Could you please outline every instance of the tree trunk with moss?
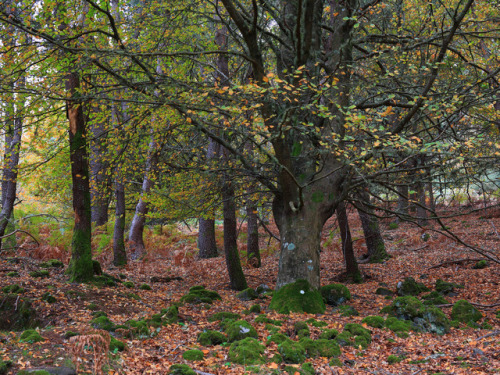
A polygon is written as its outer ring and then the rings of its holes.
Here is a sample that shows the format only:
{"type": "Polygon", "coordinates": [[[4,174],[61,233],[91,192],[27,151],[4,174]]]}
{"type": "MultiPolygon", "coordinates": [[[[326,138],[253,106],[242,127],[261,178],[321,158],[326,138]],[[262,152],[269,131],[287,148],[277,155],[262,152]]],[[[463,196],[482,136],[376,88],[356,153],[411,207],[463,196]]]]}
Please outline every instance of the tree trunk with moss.
{"type": "Polygon", "coordinates": [[[127,261],[127,257],[126,252],[124,239],[125,225],[126,210],[125,201],[125,190],[124,185],[118,177],[115,182],[115,197],[116,203],[115,212],[115,220],[113,238],[113,264],[120,267],[126,265],[127,261]]]}
{"type": "Polygon", "coordinates": [[[358,214],[360,218],[367,248],[367,253],[364,261],[375,263],[381,262],[389,258],[389,256],[386,251],[385,244],[380,229],[378,218],[374,215],[373,209],[370,205],[370,196],[366,191],[359,194],[360,200],[358,210],[358,214]]]}
{"type": "Polygon", "coordinates": [[[341,236],[342,248],[346,269],[346,274],[347,278],[355,282],[359,282],[362,281],[362,277],[358,267],[357,261],[354,252],[352,239],[350,231],[346,206],[344,202],[340,202],[337,207],[336,212],[339,228],[341,236]]]}
{"type": "Polygon", "coordinates": [[[254,267],[257,268],[261,267],[261,261],[259,245],[258,221],[257,212],[257,206],[253,200],[249,199],[246,206],[247,218],[247,255],[248,263],[254,267]]]}
{"type": "Polygon", "coordinates": [[[67,112],[67,116],[69,123],[69,137],[73,203],[74,219],[74,223],[73,236],[71,246],[71,259],[67,271],[70,277],[70,282],[82,282],[90,280],[93,276],[93,269],[91,249],[91,203],[90,192],[86,126],[85,118],[83,110],[83,101],[79,98],[80,94],[80,79],[78,73],[72,72],[66,76],[66,89],[69,94],[69,99],[66,104],[67,112]]]}

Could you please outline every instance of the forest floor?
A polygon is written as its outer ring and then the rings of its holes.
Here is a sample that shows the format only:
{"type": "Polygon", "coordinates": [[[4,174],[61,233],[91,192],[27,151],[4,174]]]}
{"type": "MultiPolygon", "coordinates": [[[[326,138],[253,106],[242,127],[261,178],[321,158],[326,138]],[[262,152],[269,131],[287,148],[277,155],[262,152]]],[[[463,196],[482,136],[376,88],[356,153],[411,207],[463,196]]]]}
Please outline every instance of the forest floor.
{"type": "MultiPolygon", "coordinates": [[[[457,289],[458,295],[446,298],[452,303],[462,299],[475,303],[485,318],[478,322],[489,329],[473,328],[463,324],[442,335],[410,331],[408,337],[400,337],[388,329],[370,327],[372,341],[368,348],[345,346],[339,358],[341,366],[331,365],[330,359],[322,357],[307,358],[317,374],[500,374],[500,267],[492,262],[485,269],[472,269],[478,255],[455,241],[430,230],[424,231],[405,223],[392,231],[385,222],[382,227],[390,259],[382,264],[360,264],[365,280],[362,284],[345,284],[353,295],[348,304],[360,313],[356,316],[342,316],[342,311],[329,306],[323,315],[300,314],[280,315],[268,309],[270,297],[245,302],[236,298],[236,292],[229,289],[224,257],[197,261],[194,253],[196,233],[156,234],[148,240],[149,253],[145,260],[120,269],[111,266],[106,252],[99,256],[105,272],[134,284],[127,288],[122,282],[113,287],[100,287],[90,284],[70,284],[62,268],[49,268],[50,277],[34,278],[28,273],[39,269],[39,258],[52,258],[62,252],[45,246],[41,249],[33,245],[21,254],[16,254],[17,262],[0,257],[0,287],[17,284],[24,288],[23,298],[30,298],[42,324],[38,330],[44,341],[33,343],[19,341],[21,332],[0,331],[0,360],[12,360],[11,372],[44,366],[75,366],[71,353],[72,340],[68,338],[68,330],[84,334],[93,331],[90,325],[95,309],[104,311],[113,323],[119,325],[131,319],[138,320],[148,318],[177,302],[196,284],[219,293],[222,298],[211,305],[185,304],[179,308],[180,322],[158,327],[150,327],[150,336],[129,336],[115,332],[116,337],[127,344],[124,351],[111,353],[104,372],[110,374],[167,374],[171,364],[186,363],[199,374],[290,373],[301,374],[302,365],[279,364],[272,362],[251,367],[232,363],[228,357],[229,345],[203,346],[197,342],[197,335],[205,329],[219,330],[219,322],[208,322],[208,317],[217,312],[226,311],[237,313],[257,329],[259,341],[266,346],[264,356],[271,359],[278,351],[277,343],[265,344],[270,332],[270,324],[255,323],[256,313],[244,314],[245,310],[258,302],[267,318],[283,321],[280,332],[292,333],[294,322],[313,319],[327,323],[323,328],[310,325],[311,338],[316,339],[325,328],[341,331],[346,323],[360,323],[365,316],[382,315],[379,310],[394,300],[374,293],[381,285],[395,291],[397,283],[410,276],[432,288],[438,279],[464,285],[464,289],[457,289]],[[183,352],[195,348],[202,350],[204,359],[196,361],[183,360],[183,352]],[[48,292],[56,299],[52,304],[44,300],[43,295],[48,292]],[[152,277],[175,278],[152,283],[152,277]],[[144,283],[149,284],[153,290],[143,290],[138,287],[144,283]],[[6,276],[16,271],[19,276],[6,276]],[[424,232],[431,236],[425,241],[424,232]]],[[[465,240],[500,254],[500,220],[496,214],[487,219],[478,214],[449,219],[445,225],[465,240]]],[[[325,226],[321,259],[322,285],[339,282],[343,267],[339,238],[332,221],[325,226]]],[[[263,283],[274,288],[279,257],[276,244],[267,249],[268,241],[262,238],[262,268],[244,268],[249,286],[255,288],[263,283]]],[[[366,251],[357,215],[352,214],[352,230],[357,256],[366,251]]],[[[80,364],[80,373],[92,373],[92,353],[87,353],[86,360],[80,364]]],[[[452,308],[446,305],[443,309],[448,318],[452,308]]]]}

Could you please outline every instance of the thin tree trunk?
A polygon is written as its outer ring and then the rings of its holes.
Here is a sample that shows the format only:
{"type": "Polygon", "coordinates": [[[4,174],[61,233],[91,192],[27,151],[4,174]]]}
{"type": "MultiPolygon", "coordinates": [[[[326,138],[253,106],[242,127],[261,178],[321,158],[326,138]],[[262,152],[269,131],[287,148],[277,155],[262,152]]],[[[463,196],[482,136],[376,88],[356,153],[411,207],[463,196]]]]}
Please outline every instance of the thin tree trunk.
{"type": "Polygon", "coordinates": [[[69,122],[69,133],[70,155],[72,182],[74,221],[74,226],[72,242],[71,259],[67,271],[70,276],[70,282],[81,282],[89,280],[93,277],[93,267],[91,249],[91,205],[88,162],[86,125],[85,118],[83,111],[83,101],[78,99],[80,84],[79,73],[71,72],[66,77],[66,88],[71,99],[67,101],[67,115],[69,122]]]}
{"type": "Polygon", "coordinates": [[[113,237],[113,264],[116,266],[124,266],[127,262],[127,258],[124,239],[126,207],[125,206],[125,191],[123,183],[117,178],[115,182],[115,197],[116,201],[115,214],[115,221],[113,237]]]}
{"type": "Polygon", "coordinates": [[[257,212],[257,206],[254,201],[250,198],[247,202],[246,210],[247,216],[247,254],[248,264],[256,268],[261,267],[261,261],[259,245],[258,221],[257,212]]]}
{"type": "Polygon", "coordinates": [[[358,213],[361,221],[367,248],[367,253],[366,260],[372,263],[376,263],[381,262],[389,258],[389,256],[386,251],[385,244],[380,229],[378,219],[374,214],[373,209],[368,205],[369,201],[369,194],[363,191],[360,195],[360,206],[358,209],[358,213]]]}
{"type": "Polygon", "coordinates": [[[153,171],[155,170],[158,162],[159,154],[159,150],[157,150],[157,144],[152,134],[148,152],[149,154],[146,163],[146,170],[144,175],[140,198],[137,204],[134,216],[130,227],[129,236],[130,259],[135,260],[142,258],[145,254],[146,249],[144,244],[143,235],[146,216],[149,209],[148,204],[144,199],[150,191],[153,185],[152,176],[153,171]]]}
{"type": "Polygon", "coordinates": [[[346,207],[344,202],[340,202],[336,209],[336,213],[340,231],[342,243],[342,248],[346,269],[346,273],[348,278],[354,282],[361,282],[362,278],[354,253],[351,234],[348,221],[348,217],[346,207]]]}
{"type": "MultiPolygon", "coordinates": [[[[417,209],[417,220],[420,226],[425,226],[427,223],[427,209],[425,189],[424,178],[425,176],[419,169],[416,174],[417,182],[416,180],[418,204],[417,209]]],[[[423,168],[425,164],[425,159],[420,158],[416,161],[420,167],[423,168]]]]}
{"type": "Polygon", "coordinates": [[[222,189],[223,209],[224,223],[224,248],[226,264],[229,276],[231,289],[236,290],[242,290],[248,287],[241,265],[237,245],[237,229],[236,210],[234,190],[231,181],[225,179],[223,188],[222,189]]]}
{"type": "Polygon", "coordinates": [[[409,215],[409,190],[408,185],[403,182],[397,186],[398,195],[397,208],[398,217],[397,220],[399,222],[404,221],[409,215]]]}

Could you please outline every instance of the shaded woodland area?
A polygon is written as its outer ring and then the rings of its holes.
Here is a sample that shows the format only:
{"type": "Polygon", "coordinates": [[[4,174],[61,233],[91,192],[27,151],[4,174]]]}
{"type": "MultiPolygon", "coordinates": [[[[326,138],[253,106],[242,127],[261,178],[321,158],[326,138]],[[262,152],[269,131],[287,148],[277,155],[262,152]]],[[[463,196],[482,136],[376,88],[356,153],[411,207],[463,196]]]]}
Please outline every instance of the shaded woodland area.
{"type": "Polygon", "coordinates": [[[498,1],[368,0],[172,0],[158,1],[136,0],[0,0],[0,124],[3,130],[0,229],[0,374],[38,371],[38,375],[62,373],[257,374],[440,374],[497,373],[500,366],[500,203],[500,13],[498,1]]]}

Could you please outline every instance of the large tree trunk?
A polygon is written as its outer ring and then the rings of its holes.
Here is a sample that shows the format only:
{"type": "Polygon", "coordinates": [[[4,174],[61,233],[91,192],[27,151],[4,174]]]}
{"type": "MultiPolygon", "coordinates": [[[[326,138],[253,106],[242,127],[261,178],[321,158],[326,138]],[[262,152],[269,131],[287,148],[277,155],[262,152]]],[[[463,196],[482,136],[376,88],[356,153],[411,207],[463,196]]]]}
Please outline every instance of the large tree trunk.
{"type": "Polygon", "coordinates": [[[88,162],[86,124],[83,109],[83,102],[78,99],[80,87],[79,73],[71,72],[66,77],[66,88],[70,98],[67,102],[67,115],[69,122],[69,136],[73,199],[74,221],[74,227],[71,249],[71,259],[67,271],[70,276],[70,282],[80,282],[90,280],[93,276],[93,268],[91,250],[91,205],[88,162]]]}
{"type": "Polygon", "coordinates": [[[348,217],[346,207],[344,202],[340,202],[337,207],[336,212],[338,222],[341,236],[342,248],[346,269],[346,274],[347,278],[354,282],[362,282],[362,277],[360,272],[358,266],[354,252],[351,234],[350,231],[348,217]]]}
{"type": "Polygon", "coordinates": [[[148,204],[144,199],[150,191],[153,185],[152,175],[157,166],[160,150],[156,149],[158,148],[153,134],[149,145],[148,156],[146,163],[146,168],[141,191],[141,195],[137,204],[134,216],[131,225],[128,238],[130,251],[130,259],[135,260],[142,258],[145,254],[145,247],[143,237],[146,216],[149,209],[148,204]]]}

